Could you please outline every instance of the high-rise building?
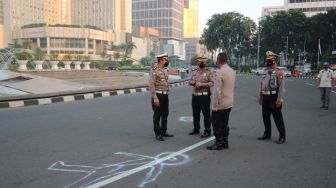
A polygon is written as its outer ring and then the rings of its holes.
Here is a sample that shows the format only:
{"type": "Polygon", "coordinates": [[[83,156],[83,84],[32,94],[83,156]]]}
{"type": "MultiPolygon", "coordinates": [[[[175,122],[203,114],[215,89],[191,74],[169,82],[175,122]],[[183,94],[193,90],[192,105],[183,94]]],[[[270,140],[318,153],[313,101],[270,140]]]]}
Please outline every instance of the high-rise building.
{"type": "Polygon", "coordinates": [[[184,0],[133,0],[132,11],[132,25],[135,30],[138,27],[155,28],[160,31],[160,51],[163,52],[164,51],[169,53],[169,55],[174,55],[178,56],[182,59],[185,59],[185,46],[183,40],[183,20],[184,0]]]}
{"type": "Polygon", "coordinates": [[[336,0],[284,0],[284,6],[282,7],[263,7],[262,14],[262,16],[272,15],[279,11],[295,10],[299,10],[305,13],[307,17],[308,16],[312,16],[315,15],[319,13],[324,13],[328,11],[329,10],[336,9],[336,0]]]}
{"type": "Polygon", "coordinates": [[[96,26],[103,29],[112,29],[116,34],[115,40],[116,38],[117,43],[121,43],[125,41],[125,33],[132,33],[132,16],[131,18],[132,10],[132,4],[131,0],[72,0],[72,12],[71,10],[72,18],[72,23],[79,25],[89,25],[96,26]]]}
{"type": "Polygon", "coordinates": [[[14,29],[18,29],[25,25],[36,23],[57,24],[62,24],[60,23],[69,24],[71,20],[68,20],[63,22],[62,17],[62,8],[69,5],[69,0],[7,0],[0,0],[0,43],[0,47],[4,47],[11,43],[12,36],[12,32],[14,29]],[[1,36],[1,24],[3,27],[3,31],[1,36]],[[1,23],[2,19],[2,24],[1,23]]]}
{"type": "Polygon", "coordinates": [[[184,38],[198,38],[199,36],[198,27],[199,9],[199,1],[197,0],[184,0],[184,38]]]}
{"type": "Polygon", "coordinates": [[[205,50],[202,50],[203,45],[200,45],[199,42],[198,20],[199,10],[199,1],[197,0],[184,0],[184,36],[186,53],[186,59],[185,59],[188,63],[195,56],[199,54],[203,54],[205,50]]]}

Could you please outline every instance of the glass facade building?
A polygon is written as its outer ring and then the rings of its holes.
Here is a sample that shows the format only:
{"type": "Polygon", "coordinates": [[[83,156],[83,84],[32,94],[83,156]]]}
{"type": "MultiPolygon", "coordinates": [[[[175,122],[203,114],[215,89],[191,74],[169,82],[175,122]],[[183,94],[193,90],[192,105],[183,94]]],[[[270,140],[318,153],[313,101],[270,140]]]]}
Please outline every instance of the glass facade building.
{"type": "Polygon", "coordinates": [[[183,39],[183,14],[184,4],[183,0],[132,0],[132,24],[133,28],[141,27],[150,27],[160,30],[160,39],[172,39],[180,41],[184,40],[183,39]]]}

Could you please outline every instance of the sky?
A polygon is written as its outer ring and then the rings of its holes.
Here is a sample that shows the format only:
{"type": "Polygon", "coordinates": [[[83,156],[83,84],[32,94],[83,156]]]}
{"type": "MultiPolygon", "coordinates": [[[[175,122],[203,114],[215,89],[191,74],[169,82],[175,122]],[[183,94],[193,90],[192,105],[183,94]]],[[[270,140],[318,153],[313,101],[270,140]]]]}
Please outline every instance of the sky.
{"type": "Polygon", "coordinates": [[[213,14],[219,13],[223,13],[233,11],[238,12],[244,15],[245,16],[249,17],[256,22],[257,22],[259,17],[261,17],[262,7],[267,6],[283,6],[284,4],[284,0],[199,0],[199,35],[201,35],[208,19],[210,19],[213,14]]]}

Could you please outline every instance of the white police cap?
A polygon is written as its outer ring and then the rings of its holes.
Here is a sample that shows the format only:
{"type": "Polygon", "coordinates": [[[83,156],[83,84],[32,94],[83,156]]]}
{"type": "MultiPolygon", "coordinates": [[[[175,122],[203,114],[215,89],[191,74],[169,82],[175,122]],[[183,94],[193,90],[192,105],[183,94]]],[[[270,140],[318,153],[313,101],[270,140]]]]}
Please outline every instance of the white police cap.
{"type": "Polygon", "coordinates": [[[156,58],[168,57],[168,53],[167,52],[156,56],[156,58]]]}
{"type": "Polygon", "coordinates": [[[272,59],[274,57],[278,58],[280,56],[271,51],[267,51],[266,54],[266,59],[272,59]]]}

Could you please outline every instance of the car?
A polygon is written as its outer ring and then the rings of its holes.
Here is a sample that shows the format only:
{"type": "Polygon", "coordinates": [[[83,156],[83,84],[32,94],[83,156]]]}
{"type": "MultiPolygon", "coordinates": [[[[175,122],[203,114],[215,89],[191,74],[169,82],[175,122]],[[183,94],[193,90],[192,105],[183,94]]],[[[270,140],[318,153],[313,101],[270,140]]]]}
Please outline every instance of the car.
{"type": "Polygon", "coordinates": [[[291,71],[290,71],[285,67],[278,67],[279,69],[284,71],[286,77],[291,77],[292,75],[291,71]]]}
{"type": "Polygon", "coordinates": [[[256,69],[252,69],[251,72],[252,73],[256,73],[257,77],[258,76],[264,71],[265,67],[260,67],[256,69]]]}

